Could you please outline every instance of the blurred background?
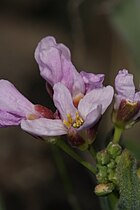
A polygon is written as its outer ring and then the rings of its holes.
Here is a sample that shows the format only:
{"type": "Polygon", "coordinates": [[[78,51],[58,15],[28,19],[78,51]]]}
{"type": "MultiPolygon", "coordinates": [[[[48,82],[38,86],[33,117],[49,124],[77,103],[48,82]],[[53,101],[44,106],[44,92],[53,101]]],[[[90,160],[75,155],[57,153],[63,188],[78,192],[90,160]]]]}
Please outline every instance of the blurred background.
{"type": "MultiPolygon", "coordinates": [[[[44,37],[50,35],[54,36],[58,42],[62,42],[70,48],[72,55],[72,60],[77,69],[96,73],[105,73],[105,84],[109,84],[114,85],[114,79],[119,69],[127,68],[134,75],[136,87],[139,88],[140,78],[140,12],[140,0],[19,0],[1,0],[0,7],[0,77],[9,80],[29,99],[34,103],[45,105],[49,102],[50,109],[52,105],[51,101],[45,90],[45,81],[39,76],[39,70],[34,58],[34,51],[39,41],[44,37]]],[[[0,210],[64,210],[87,210],[100,209],[98,198],[94,194],[95,179],[91,174],[65,154],[48,145],[43,142],[33,138],[16,127],[13,127],[0,130],[0,198],[1,203],[0,210]],[[65,177],[65,181],[62,181],[62,177],[65,177]],[[58,164],[62,165],[58,169],[58,164]],[[66,164],[63,163],[62,158],[66,164]]],[[[125,132],[123,136],[125,145],[134,152],[138,159],[140,158],[139,133],[139,123],[132,128],[125,132]]],[[[99,129],[99,133],[95,143],[97,148],[102,148],[105,143],[105,138],[112,128],[110,116],[112,108],[111,106],[103,117],[99,129]]]]}

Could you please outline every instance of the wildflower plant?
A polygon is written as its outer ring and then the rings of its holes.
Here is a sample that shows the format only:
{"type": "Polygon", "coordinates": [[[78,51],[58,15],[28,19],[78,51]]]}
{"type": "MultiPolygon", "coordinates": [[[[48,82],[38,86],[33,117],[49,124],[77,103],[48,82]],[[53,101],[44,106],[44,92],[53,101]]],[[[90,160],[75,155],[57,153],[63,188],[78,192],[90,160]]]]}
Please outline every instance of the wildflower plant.
{"type": "Polygon", "coordinates": [[[96,186],[94,191],[97,196],[107,196],[110,201],[110,209],[127,210],[140,210],[140,175],[137,161],[133,154],[121,145],[120,138],[123,131],[133,126],[140,119],[140,92],[135,90],[133,79],[133,75],[124,69],[119,72],[115,79],[115,90],[111,85],[104,86],[104,74],[95,74],[82,71],[79,73],[71,62],[71,55],[69,50],[65,45],[56,43],[55,37],[48,36],[40,41],[35,51],[35,58],[39,66],[40,74],[46,82],[46,88],[52,99],[56,110],[54,112],[48,108],[38,104],[34,104],[27,99],[17,90],[13,84],[6,80],[0,80],[0,127],[16,126],[20,126],[23,130],[37,138],[41,138],[46,142],[54,144],[60,148],[89,170],[96,178],[96,186]],[[101,120],[102,116],[113,100],[114,95],[114,105],[112,113],[112,120],[114,128],[114,135],[108,141],[109,143],[100,151],[95,151],[94,142],[98,133],[98,126],[101,120]],[[83,158],[82,152],[88,151],[92,154],[95,164],[92,164],[83,158]],[[77,149],[81,150],[81,156],[77,153],[77,149]]]}

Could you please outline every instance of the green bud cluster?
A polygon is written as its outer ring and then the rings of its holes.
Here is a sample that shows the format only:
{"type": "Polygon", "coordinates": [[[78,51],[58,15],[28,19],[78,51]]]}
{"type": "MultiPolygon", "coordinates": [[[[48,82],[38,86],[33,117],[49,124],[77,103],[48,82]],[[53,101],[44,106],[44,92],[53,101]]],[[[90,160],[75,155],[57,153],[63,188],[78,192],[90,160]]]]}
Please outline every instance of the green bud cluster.
{"type": "Polygon", "coordinates": [[[97,164],[97,168],[98,172],[97,172],[96,176],[98,183],[98,184],[95,189],[95,193],[98,195],[105,195],[111,192],[114,188],[116,184],[116,171],[117,165],[120,159],[122,151],[122,149],[120,145],[116,143],[110,142],[107,147],[107,148],[97,153],[96,158],[97,164]],[[103,192],[101,192],[102,187],[103,187],[103,192]],[[97,191],[99,190],[100,192],[98,193],[97,191]],[[110,189],[108,190],[104,190],[105,189],[110,189]]]}

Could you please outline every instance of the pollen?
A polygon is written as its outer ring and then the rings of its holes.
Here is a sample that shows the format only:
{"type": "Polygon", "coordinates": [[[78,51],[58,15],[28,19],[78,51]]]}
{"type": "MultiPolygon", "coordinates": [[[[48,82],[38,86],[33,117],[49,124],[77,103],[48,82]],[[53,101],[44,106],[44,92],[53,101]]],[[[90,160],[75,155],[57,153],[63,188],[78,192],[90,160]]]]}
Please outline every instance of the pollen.
{"type": "Polygon", "coordinates": [[[71,114],[67,114],[67,121],[65,120],[63,121],[64,125],[68,128],[72,127],[71,126],[75,128],[79,128],[84,122],[84,121],[81,116],[80,116],[78,112],[76,112],[75,120],[74,118],[73,120],[71,114]]]}
{"type": "Polygon", "coordinates": [[[64,125],[66,125],[67,128],[70,128],[73,122],[73,120],[71,114],[67,114],[67,121],[65,120],[63,121],[64,125]]]}
{"type": "Polygon", "coordinates": [[[84,122],[85,121],[81,118],[83,117],[80,117],[78,112],[76,112],[76,117],[74,123],[71,125],[75,128],[79,128],[84,122]]]}

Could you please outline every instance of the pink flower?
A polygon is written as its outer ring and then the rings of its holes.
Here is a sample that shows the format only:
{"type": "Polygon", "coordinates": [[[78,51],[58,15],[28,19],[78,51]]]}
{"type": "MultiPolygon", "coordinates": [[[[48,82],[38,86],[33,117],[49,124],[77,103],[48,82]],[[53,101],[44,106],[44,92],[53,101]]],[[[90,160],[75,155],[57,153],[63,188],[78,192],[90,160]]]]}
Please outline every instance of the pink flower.
{"type": "Polygon", "coordinates": [[[69,137],[72,144],[77,146],[82,144],[89,140],[91,144],[91,139],[83,139],[82,132],[85,130],[92,128],[99,120],[101,116],[105,111],[111,102],[112,101],[113,93],[113,88],[110,86],[104,87],[99,89],[95,89],[91,91],[82,98],[79,103],[77,109],[73,104],[73,102],[71,94],[69,90],[66,86],[61,83],[58,83],[54,85],[54,91],[53,100],[56,107],[60,114],[60,119],[54,119],[52,120],[43,118],[32,120],[34,121],[28,120],[22,120],[21,124],[21,128],[26,131],[30,133],[35,135],[46,136],[56,136],[64,134],[68,134],[69,137]]]}
{"type": "Polygon", "coordinates": [[[41,75],[46,81],[52,89],[53,102],[57,110],[57,116],[49,109],[40,105],[34,105],[27,99],[9,82],[5,80],[0,80],[0,127],[4,127],[14,125],[20,125],[22,129],[31,134],[42,137],[53,137],[67,134],[69,138],[70,143],[75,146],[80,146],[85,144],[87,146],[93,142],[94,138],[94,129],[97,125],[101,117],[111,102],[113,97],[114,92],[111,86],[103,87],[104,74],[95,75],[95,74],[83,72],[79,73],[76,70],[71,61],[71,57],[69,49],[62,44],[57,44],[53,37],[45,37],[38,45],[35,52],[35,57],[39,65],[41,75]]]}

